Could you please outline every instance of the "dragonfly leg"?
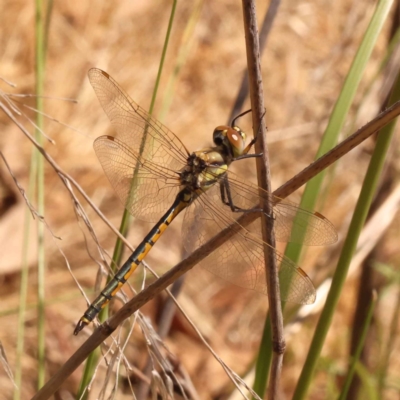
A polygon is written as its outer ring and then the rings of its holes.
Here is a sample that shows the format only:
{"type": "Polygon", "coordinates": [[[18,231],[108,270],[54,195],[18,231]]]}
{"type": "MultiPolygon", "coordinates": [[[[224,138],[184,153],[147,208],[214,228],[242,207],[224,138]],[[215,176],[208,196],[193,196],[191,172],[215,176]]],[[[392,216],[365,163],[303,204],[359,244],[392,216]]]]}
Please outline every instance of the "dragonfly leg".
{"type": "Polygon", "coordinates": [[[248,154],[244,154],[240,156],[233,159],[233,161],[236,161],[248,158],[255,158],[262,157],[263,153],[262,152],[260,153],[248,154]]]}
{"type": "Polygon", "coordinates": [[[255,212],[262,213],[263,213],[266,217],[275,219],[275,217],[272,213],[271,215],[265,213],[265,211],[261,208],[256,207],[249,209],[244,209],[239,207],[234,204],[231,193],[229,183],[228,177],[226,175],[220,183],[220,188],[221,200],[225,205],[229,206],[232,212],[251,213],[255,212]]]}
{"type": "MultiPolygon", "coordinates": [[[[255,154],[248,154],[251,148],[256,142],[258,138],[258,136],[261,130],[261,121],[264,117],[266,113],[266,109],[264,109],[264,111],[261,117],[259,127],[257,130],[256,136],[254,137],[246,147],[243,152],[243,155],[233,160],[235,161],[246,158],[257,157],[261,157],[263,153],[255,154]]],[[[239,117],[247,113],[252,110],[249,110],[241,114],[232,121],[232,123],[239,117]]]]}
{"type": "Polygon", "coordinates": [[[231,123],[231,127],[234,128],[236,120],[245,115],[253,111],[251,110],[253,109],[248,109],[250,110],[247,110],[243,112],[235,117],[234,118],[231,123]]]}

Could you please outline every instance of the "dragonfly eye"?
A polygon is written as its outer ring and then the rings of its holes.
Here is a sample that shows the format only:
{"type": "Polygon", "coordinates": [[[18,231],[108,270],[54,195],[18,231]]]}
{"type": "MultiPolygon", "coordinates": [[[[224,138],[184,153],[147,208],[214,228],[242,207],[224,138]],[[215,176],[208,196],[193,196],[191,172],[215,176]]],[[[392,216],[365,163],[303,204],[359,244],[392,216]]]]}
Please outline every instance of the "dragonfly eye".
{"type": "Polygon", "coordinates": [[[218,146],[222,145],[223,146],[230,149],[230,153],[235,157],[242,155],[245,145],[246,136],[244,132],[240,128],[236,127],[233,128],[228,126],[218,126],[214,131],[213,135],[213,139],[214,143],[218,146]]]}
{"type": "Polygon", "coordinates": [[[245,143],[246,137],[245,133],[238,128],[239,127],[233,127],[235,128],[230,128],[227,134],[228,141],[233,153],[234,157],[237,157],[243,154],[243,151],[245,147],[245,143]]]}
{"type": "Polygon", "coordinates": [[[234,126],[233,129],[237,131],[240,135],[243,141],[245,142],[247,137],[245,132],[241,130],[242,129],[237,126],[234,126]]]}
{"type": "Polygon", "coordinates": [[[227,134],[229,127],[225,126],[220,126],[216,127],[213,133],[213,141],[217,146],[221,145],[225,142],[227,134]]]}

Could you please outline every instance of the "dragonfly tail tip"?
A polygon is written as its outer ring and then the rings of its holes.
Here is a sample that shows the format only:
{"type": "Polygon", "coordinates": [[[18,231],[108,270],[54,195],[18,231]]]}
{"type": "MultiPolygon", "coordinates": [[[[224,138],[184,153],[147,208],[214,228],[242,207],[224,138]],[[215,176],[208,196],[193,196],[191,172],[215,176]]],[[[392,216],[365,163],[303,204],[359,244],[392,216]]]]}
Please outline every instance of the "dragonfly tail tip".
{"type": "Polygon", "coordinates": [[[77,324],[74,330],[74,335],[77,336],[80,331],[87,325],[88,325],[88,323],[85,319],[81,318],[77,324]]]}

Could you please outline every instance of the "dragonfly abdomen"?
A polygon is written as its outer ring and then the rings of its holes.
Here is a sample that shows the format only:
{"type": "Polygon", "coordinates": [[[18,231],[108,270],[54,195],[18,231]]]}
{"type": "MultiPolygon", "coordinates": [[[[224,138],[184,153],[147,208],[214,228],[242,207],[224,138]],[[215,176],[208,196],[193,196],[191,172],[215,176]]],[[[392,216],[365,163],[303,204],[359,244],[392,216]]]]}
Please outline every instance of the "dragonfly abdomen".
{"type": "Polygon", "coordinates": [[[73,334],[77,335],[83,328],[83,327],[93,321],[96,316],[110,301],[117,293],[129,278],[149,252],[157,241],[173,220],[179,213],[189,205],[191,201],[191,197],[186,190],[182,190],[177,196],[173,204],[156,225],[150,231],[132,254],[122,266],[111,280],[92,303],[81,318],[76,327],[73,334]]]}

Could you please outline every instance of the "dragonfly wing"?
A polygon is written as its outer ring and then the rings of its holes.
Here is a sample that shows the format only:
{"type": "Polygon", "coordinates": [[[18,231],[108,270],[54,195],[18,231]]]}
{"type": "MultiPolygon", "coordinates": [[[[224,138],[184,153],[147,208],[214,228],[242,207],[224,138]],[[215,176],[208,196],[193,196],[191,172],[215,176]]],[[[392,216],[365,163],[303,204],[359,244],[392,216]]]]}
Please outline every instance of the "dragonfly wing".
{"type": "Polygon", "coordinates": [[[151,221],[156,221],[165,213],[165,204],[173,202],[179,190],[179,181],[176,174],[168,169],[140,157],[135,153],[123,142],[117,138],[110,136],[101,136],[94,141],[94,149],[107,176],[126,209],[132,213],[136,217],[151,221]]]}
{"type": "Polygon", "coordinates": [[[89,74],[89,79],[103,108],[117,132],[116,136],[103,136],[94,141],[94,148],[107,176],[126,208],[136,217],[156,222],[164,212],[165,203],[171,203],[178,191],[178,173],[186,164],[188,152],[180,140],[167,128],[150,115],[133,101],[106,72],[98,69],[90,69],[89,74]]]}
{"type": "Polygon", "coordinates": [[[262,240],[260,236],[254,233],[251,224],[249,229],[240,226],[235,220],[242,213],[232,213],[229,207],[223,204],[220,199],[220,191],[218,185],[216,185],[199,198],[187,209],[184,220],[183,233],[185,252],[190,253],[211,239],[223,229],[232,224],[232,228],[237,232],[233,237],[222,245],[200,263],[203,268],[220,277],[239,286],[254,290],[263,294],[267,294],[264,257],[264,247],[274,253],[277,262],[280,266],[279,275],[282,300],[302,304],[312,304],[315,300],[315,290],[313,284],[304,271],[289,259],[279,253],[262,240]]]}
{"type": "MultiPolygon", "coordinates": [[[[301,208],[296,204],[289,201],[280,199],[255,185],[254,186],[235,174],[228,172],[228,178],[233,204],[239,208],[248,210],[259,206],[263,201],[267,201],[273,205],[273,214],[276,240],[284,242],[302,243],[306,245],[325,245],[337,242],[337,233],[332,223],[320,213],[306,210],[301,208]]],[[[253,226],[254,232],[259,233],[261,228],[260,221],[253,226]]]]}
{"type": "Polygon", "coordinates": [[[189,153],[183,144],[175,134],[149,114],[129,97],[113,78],[103,71],[99,69],[94,68],[89,70],[89,79],[102,106],[113,126],[117,132],[116,136],[132,150],[137,156],[176,171],[180,170],[186,163],[189,153]]]}

